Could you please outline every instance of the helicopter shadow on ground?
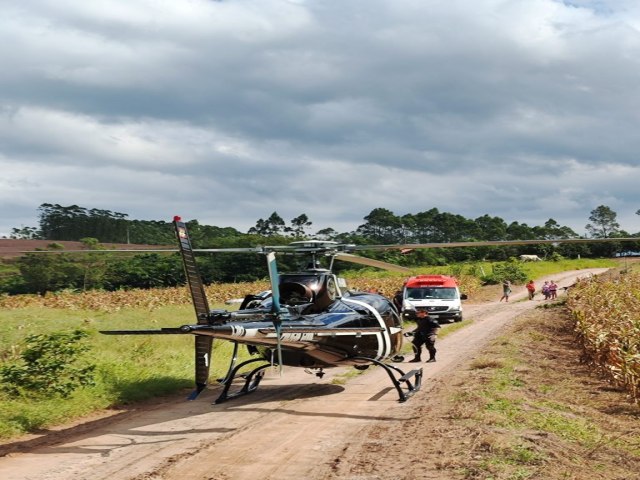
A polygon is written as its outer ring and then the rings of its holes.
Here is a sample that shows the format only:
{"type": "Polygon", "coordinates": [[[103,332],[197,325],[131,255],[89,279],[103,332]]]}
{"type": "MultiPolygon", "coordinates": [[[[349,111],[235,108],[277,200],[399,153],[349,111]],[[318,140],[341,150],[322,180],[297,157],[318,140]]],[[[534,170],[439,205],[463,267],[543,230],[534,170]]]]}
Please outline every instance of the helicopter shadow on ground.
{"type": "MultiPolygon", "coordinates": [[[[264,380],[256,391],[230,399],[220,404],[214,404],[214,408],[225,410],[229,407],[274,402],[290,401],[298,399],[306,399],[339,394],[345,390],[344,386],[333,384],[305,383],[293,383],[269,385],[268,380],[264,380]]],[[[217,399],[220,394],[222,387],[211,387],[200,395],[201,400],[205,394],[207,400],[212,403],[217,399]]],[[[236,391],[242,387],[242,384],[237,384],[236,391]]],[[[234,389],[232,388],[229,393],[233,393],[234,389]]]]}
{"type": "MultiPolygon", "coordinates": [[[[261,385],[258,391],[242,397],[236,398],[215,407],[225,411],[233,412],[237,411],[263,413],[277,413],[295,416],[317,417],[379,421],[406,421],[406,418],[400,420],[399,418],[373,415],[345,413],[340,401],[335,403],[335,409],[330,409],[331,403],[329,398],[324,404],[324,412],[305,410],[302,404],[300,409],[290,408],[283,408],[279,405],[272,408],[259,405],[271,402],[278,402],[311,399],[326,396],[341,394],[345,390],[344,386],[332,384],[289,384],[285,385],[261,385]]],[[[387,393],[390,389],[385,389],[369,400],[374,400],[387,393]]]]}

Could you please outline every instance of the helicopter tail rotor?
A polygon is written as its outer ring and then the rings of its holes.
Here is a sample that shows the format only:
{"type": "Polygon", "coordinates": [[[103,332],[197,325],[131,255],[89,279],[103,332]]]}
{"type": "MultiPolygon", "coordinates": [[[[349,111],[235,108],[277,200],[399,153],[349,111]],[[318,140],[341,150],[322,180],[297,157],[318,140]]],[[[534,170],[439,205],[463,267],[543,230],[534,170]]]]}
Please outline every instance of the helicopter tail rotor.
{"type": "Polygon", "coordinates": [[[277,344],[277,356],[280,374],[282,374],[282,347],[281,342],[282,322],[280,318],[281,309],[280,308],[280,299],[279,278],[277,270],[276,260],[274,252],[269,252],[267,256],[268,269],[271,286],[272,296],[272,310],[274,327],[276,332],[277,344]]]}

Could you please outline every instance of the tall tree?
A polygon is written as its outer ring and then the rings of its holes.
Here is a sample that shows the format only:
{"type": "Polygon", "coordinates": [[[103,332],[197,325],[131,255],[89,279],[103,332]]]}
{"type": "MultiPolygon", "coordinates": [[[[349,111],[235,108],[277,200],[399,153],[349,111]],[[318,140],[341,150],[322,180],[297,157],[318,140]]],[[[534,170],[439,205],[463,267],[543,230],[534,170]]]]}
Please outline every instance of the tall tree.
{"type": "Polygon", "coordinates": [[[24,240],[39,239],[41,238],[39,230],[35,227],[26,227],[24,226],[20,228],[13,228],[9,238],[14,239],[20,239],[24,240]]]}
{"type": "Polygon", "coordinates": [[[413,233],[415,240],[419,243],[426,243],[434,241],[435,228],[434,227],[435,219],[440,213],[436,207],[429,210],[421,212],[411,216],[411,223],[407,218],[403,217],[403,221],[405,225],[411,225],[413,228],[413,233]]]}
{"type": "Polygon", "coordinates": [[[533,238],[542,239],[546,239],[550,240],[555,239],[578,238],[578,234],[569,227],[559,225],[554,219],[550,218],[545,222],[544,226],[537,226],[532,229],[535,235],[533,238]]]}
{"type": "Polygon", "coordinates": [[[254,227],[251,227],[248,231],[249,234],[255,234],[265,236],[271,236],[280,235],[283,231],[285,226],[285,222],[282,218],[278,213],[274,211],[268,219],[259,219],[254,227]]]}
{"type": "Polygon", "coordinates": [[[316,231],[315,237],[316,237],[321,240],[334,240],[334,239],[338,233],[337,231],[330,227],[329,227],[316,231]]]}
{"type": "Polygon", "coordinates": [[[358,227],[357,233],[362,235],[375,242],[386,243],[397,243],[401,241],[402,229],[402,220],[394,214],[390,210],[382,208],[377,208],[369,212],[371,213],[363,218],[368,222],[358,227]]]}
{"type": "Polygon", "coordinates": [[[39,206],[40,230],[42,238],[52,240],[73,240],[77,241],[83,238],[96,238],[103,242],[125,243],[127,239],[127,231],[128,223],[126,219],[127,215],[121,213],[98,209],[88,209],[76,205],[66,206],[44,203],[39,206]]]}
{"type": "Polygon", "coordinates": [[[475,223],[478,229],[479,234],[478,238],[482,240],[504,240],[507,236],[507,225],[504,220],[498,217],[491,217],[486,214],[475,219],[475,223]]]}
{"type": "Polygon", "coordinates": [[[285,227],[284,231],[294,237],[305,237],[305,229],[311,226],[312,222],[309,220],[307,215],[303,213],[297,217],[291,220],[291,227],[285,227]]]}
{"type": "Polygon", "coordinates": [[[460,215],[446,212],[442,212],[434,216],[433,223],[433,234],[432,241],[437,242],[449,242],[469,239],[475,235],[476,228],[473,222],[460,215]]]}
{"type": "Polygon", "coordinates": [[[521,224],[518,222],[513,222],[507,227],[506,231],[507,235],[506,240],[526,240],[535,238],[535,234],[534,230],[525,223],[521,224]]]}
{"type": "Polygon", "coordinates": [[[620,226],[616,220],[617,216],[617,213],[607,206],[601,205],[589,213],[591,213],[589,219],[592,223],[587,224],[585,227],[592,237],[599,238],[608,238],[615,234],[619,231],[620,226]]]}

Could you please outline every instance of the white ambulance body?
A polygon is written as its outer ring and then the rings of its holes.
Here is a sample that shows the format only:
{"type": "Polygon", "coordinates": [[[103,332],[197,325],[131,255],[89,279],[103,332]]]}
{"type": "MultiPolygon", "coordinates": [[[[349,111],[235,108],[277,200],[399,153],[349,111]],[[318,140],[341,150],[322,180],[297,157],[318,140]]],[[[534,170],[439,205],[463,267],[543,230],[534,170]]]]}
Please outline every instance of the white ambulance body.
{"type": "Polygon", "coordinates": [[[411,319],[411,312],[427,310],[431,318],[436,319],[440,322],[458,322],[463,320],[463,314],[462,301],[468,297],[464,294],[461,295],[455,278],[443,275],[419,275],[408,278],[403,288],[403,318],[411,319]]]}

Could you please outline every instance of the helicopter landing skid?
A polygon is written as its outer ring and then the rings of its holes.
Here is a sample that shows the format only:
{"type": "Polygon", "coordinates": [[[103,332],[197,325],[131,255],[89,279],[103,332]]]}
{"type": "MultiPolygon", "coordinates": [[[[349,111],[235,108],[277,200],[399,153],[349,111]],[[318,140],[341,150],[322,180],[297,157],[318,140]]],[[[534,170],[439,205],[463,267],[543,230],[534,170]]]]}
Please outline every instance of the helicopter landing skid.
{"type": "Polygon", "coordinates": [[[420,391],[423,372],[423,368],[413,369],[406,373],[402,370],[394,365],[390,365],[374,359],[366,357],[353,357],[353,359],[360,360],[365,360],[370,362],[383,368],[387,373],[398,393],[400,402],[406,402],[415,392],[420,391]],[[400,377],[396,379],[396,373],[400,373],[400,377]],[[411,379],[415,377],[415,381],[413,384],[411,379]],[[403,384],[405,384],[403,389],[403,384]]]}
{"type": "Polygon", "coordinates": [[[252,363],[259,362],[264,362],[265,360],[261,358],[254,358],[243,362],[231,369],[227,374],[224,379],[218,381],[224,385],[223,391],[213,403],[215,404],[219,404],[236,397],[250,393],[256,390],[265,374],[264,369],[271,366],[271,364],[267,363],[256,368],[246,374],[240,376],[245,379],[244,386],[239,390],[230,394],[229,391],[233,381],[240,369],[241,368],[252,363]]]}

